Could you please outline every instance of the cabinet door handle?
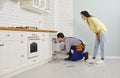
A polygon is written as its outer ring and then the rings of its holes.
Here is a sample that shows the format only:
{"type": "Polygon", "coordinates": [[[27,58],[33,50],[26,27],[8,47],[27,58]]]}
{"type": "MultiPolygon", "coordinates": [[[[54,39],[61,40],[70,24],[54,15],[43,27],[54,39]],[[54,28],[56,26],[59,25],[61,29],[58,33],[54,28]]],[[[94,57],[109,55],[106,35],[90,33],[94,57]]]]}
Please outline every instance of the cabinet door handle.
{"type": "Polygon", "coordinates": [[[21,55],[21,57],[24,57],[24,55],[21,55]]]}
{"type": "Polygon", "coordinates": [[[8,33],[7,37],[11,36],[9,35],[8,33]]]}
{"type": "Polygon", "coordinates": [[[42,39],[42,41],[45,41],[45,39],[42,39]]]}
{"type": "Polygon", "coordinates": [[[23,41],[20,42],[23,43],[23,41]]]}
{"type": "Polygon", "coordinates": [[[2,46],[4,46],[4,44],[0,44],[0,48],[2,46]]]}
{"type": "Polygon", "coordinates": [[[24,35],[21,35],[22,38],[24,35]]]}
{"type": "Polygon", "coordinates": [[[45,34],[41,35],[44,36],[45,36],[45,34]]]}

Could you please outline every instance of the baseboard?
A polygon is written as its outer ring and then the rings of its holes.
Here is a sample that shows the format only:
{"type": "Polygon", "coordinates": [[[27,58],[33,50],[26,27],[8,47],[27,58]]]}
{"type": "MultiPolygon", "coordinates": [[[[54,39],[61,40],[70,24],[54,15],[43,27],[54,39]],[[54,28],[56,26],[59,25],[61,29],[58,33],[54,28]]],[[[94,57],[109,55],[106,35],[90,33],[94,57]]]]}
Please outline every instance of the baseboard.
{"type": "Polygon", "coordinates": [[[106,56],[106,59],[120,59],[120,56],[106,56]]]}
{"type": "MultiPolygon", "coordinates": [[[[105,56],[105,59],[120,59],[120,56],[105,56]]],[[[99,56],[97,56],[97,58],[102,58],[99,56]]],[[[89,56],[89,58],[92,58],[92,56],[89,56]]]]}

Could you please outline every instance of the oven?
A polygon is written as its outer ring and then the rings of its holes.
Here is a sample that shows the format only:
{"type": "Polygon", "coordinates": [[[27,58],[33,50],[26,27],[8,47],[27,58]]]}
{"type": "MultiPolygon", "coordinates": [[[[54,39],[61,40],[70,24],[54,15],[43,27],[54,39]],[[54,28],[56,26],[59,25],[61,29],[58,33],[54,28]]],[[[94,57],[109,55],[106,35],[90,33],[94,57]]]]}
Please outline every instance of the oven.
{"type": "Polygon", "coordinates": [[[28,36],[27,41],[27,45],[28,59],[29,59],[39,56],[39,48],[40,40],[39,42],[40,39],[38,35],[36,34],[30,34],[32,35],[28,36]]]}

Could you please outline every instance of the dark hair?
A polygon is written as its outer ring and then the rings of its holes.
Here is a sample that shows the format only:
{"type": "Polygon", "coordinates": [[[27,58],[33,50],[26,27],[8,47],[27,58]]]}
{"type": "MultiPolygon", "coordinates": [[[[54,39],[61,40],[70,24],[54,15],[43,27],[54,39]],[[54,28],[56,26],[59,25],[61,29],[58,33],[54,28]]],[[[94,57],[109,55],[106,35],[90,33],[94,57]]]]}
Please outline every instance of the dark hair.
{"type": "Polygon", "coordinates": [[[86,11],[81,11],[81,14],[85,16],[86,17],[91,17],[91,15],[86,11]]]}
{"type": "Polygon", "coordinates": [[[64,38],[64,34],[62,33],[58,33],[57,36],[57,38],[64,38]]]}

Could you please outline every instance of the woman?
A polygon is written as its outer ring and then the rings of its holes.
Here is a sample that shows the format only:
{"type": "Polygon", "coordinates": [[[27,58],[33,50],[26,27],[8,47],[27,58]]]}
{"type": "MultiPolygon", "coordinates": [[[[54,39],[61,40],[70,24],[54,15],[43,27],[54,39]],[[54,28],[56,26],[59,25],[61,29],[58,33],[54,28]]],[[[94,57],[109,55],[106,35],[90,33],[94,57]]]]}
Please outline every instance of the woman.
{"type": "Polygon", "coordinates": [[[103,23],[99,20],[93,16],[92,16],[86,11],[81,11],[81,13],[80,13],[82,18],[83,18],[88,25],[90,29],[95,35],[96,36],[94,48],[93,59],[93,60],[89,62],[91,63],[95,63],[96,56],[97,56],[97,54],[99,46],[100,44],[101,54],[101,60],[97,62],[96,63],[104,63],[104,59],[105,47],[105,33],[107,30],[103,23]]]}

